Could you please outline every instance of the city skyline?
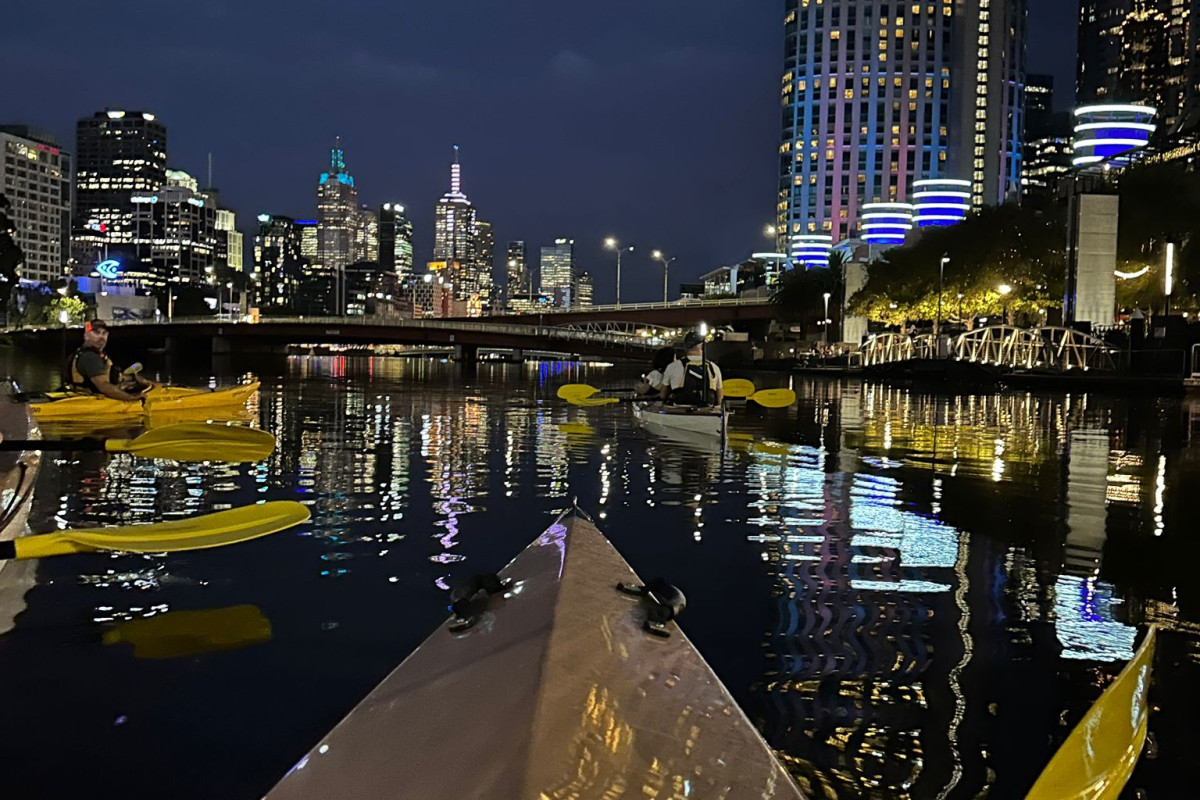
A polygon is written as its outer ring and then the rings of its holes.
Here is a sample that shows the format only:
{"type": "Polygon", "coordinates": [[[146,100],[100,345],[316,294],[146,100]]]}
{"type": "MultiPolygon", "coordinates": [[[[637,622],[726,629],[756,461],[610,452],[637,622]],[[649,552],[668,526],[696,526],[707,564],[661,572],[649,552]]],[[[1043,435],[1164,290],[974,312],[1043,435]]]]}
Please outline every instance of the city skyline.
{"type": "MultiPolygon", "coordinates": [[[[0,53],[6,66],[38,69],[44,80],[37,87],[13,85],[0,118],[51,130],[69,150],[75,121],[107,106],[154,110],[171,130],[170,166],[203,176],[209,152],[224,205],[238,212],[241,232],[253,236],[253,220],[261,213],[313,218],[312,169],[339,134],[353,159],[365,203],[399,202],[412,211],[418,268],[432,259],[433,203],[445,190],[445,152],[458,141],[471,165],[471,197],[487,210],[498,240],[523,239],[535,248],[565,236],[576,239],[580,264],[596,276],[598,303],[613,299],[615,260],[602,244],[609,235],[638,246],[638,254],[660,248],[678,255],[672,281],[691,280],[717,265],[736,262],[765,244],[760,230],[774,218],[773,189],[777,184],[779,37],[783,3],[757,3],[731,18],[726,3],[706,2],[689,6],[689,24],[680,27],[676,10],[618,2],[585,23],[580,14],[530,0],[488,9],[465,24],[454,9],[421,9],[397,29],[386,22],[395,11],[358,9],[338,10],[343,56],[297,59],[293,53],[307,41],[323,53],[332,11],[293,5],[284,29],[263,49],[251,26],[232,26],[233,6],[219,2],[183,12],[183,25],[145,17],[134,25],[88,14],[70,1],[62,9],[67,25],[54,40],[25,36],[0,53]],[[124,53],[122,59],[87,59],[90,81],[76,81],[87,43],[100,40],[124,53]],[[182,56],[169,81],[137,64],[169,53],[182,56]],[[312,92],[341,92],[336,113],[312,114],[312,92]],[[459,25],[465,46],[455,55],[435,46],[439,34],[459,25]],[[548,121],[534,112],[541,103],[563,109],[548,121]],[[179,29],[196,31],[196,44],[180,47],[179,29]],[[469,84],[475,102],[466,113],[459,97],[469,84]],[[683,200],[696,196],[708,199],[698,212],[683,200]],[[420,118],[451,119],[450,124],[419,125],[420,118]],[[501,24],[514,32],[505,40],[493,35],[501,24]],[[269,93],[259,84],[275,75],[280,79],[269,93]]],[[[1030,69],[1059,75],[1058,106],[1068,105],[1075,60],[1071,48],[1045,46],[1074,36],[1074,5],[1063,0],[1056,12],[1037,2],[1031,27],[1030,69]]],[[[655,297],[662,291],[658,268],[634,253],[622,277],[626,300],[655,297]]],[[[29,10],[12,11],[15,31],[29,10]]]]}

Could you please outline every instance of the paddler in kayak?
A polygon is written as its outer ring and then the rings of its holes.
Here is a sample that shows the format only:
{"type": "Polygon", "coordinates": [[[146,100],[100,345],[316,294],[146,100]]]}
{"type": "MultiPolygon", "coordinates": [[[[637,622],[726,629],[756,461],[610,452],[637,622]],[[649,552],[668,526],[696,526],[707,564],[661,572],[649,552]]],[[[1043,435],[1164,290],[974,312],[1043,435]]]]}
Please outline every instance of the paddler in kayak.
{"type": "Polygon", "coordinates": [[[676,354],[674,348],[668,347],[657,350],[652,361],[652,370],[644,376],[634,389],[637,397],[652,400],[661,398],[665,385],[664,374],[669,365],[676,361],[676,354]]]}
{"type": "Polygon", "coordinates": [[[664,388],[662,396],[668,402],[675,405],[700,406],[720,406],[723,401],[723,379],[719,367],[704,356],[705,337],[694,331],[689,331],[684,340],[686,357],[670,364],[664,371],[664,388]]]}
{"type": "Polygon", "coordinates": [[[125,401],[140,401],[142,393],[153,387],[154,383],[141,377],[137,372],[122,372],[108,357],[105,352],[109,331],[105,322],[99,318],[85,324],[83,346],[68,357],[64,372],[64,383],[68,388],[107,396],[113,399],[125,401]]]}

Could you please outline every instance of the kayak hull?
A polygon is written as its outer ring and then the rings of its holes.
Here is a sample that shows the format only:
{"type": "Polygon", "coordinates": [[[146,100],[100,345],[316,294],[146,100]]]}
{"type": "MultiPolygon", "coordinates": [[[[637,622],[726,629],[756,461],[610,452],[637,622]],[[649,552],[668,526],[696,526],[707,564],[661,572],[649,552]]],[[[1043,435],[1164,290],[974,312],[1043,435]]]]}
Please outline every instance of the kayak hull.
{"type": "Polygon", "coordinates": [[[701,408],[663,405],[656,403],[634,403],[635,418],[646,427],[660,431],[678,431],[712,437],[718,439],[723,438],[726,434],[728,419],[728,411],[722,408],[701,408]]]}
{"type": "Polygon", "coordinates": [[[445,623],[284,777],[267,799],[445,797],[463,798],[640,797],[803,798],[797,788],[722,684],[673,621],[665,640],[642,629],[645,613],[639,601],[615,590],[616,582],[641,583],[633,571],[591,522],[572,512],[555,523],[500,574],[514,582],[466,632],[454,634],[445,623]]]}
{"type": "Polygon", "coordinates": [[[145,394],[146,402],[117,400],[103,396],[83,393],[64,393],[44,402],[29,403],[33,414],[40,422],[137,420],[145,417],[194,415],[208,411],[234,408],[244,405],[257,391],[260,384],[256,381],[215,390],[210,390],[165,386],[155,386],[145,394]]]}

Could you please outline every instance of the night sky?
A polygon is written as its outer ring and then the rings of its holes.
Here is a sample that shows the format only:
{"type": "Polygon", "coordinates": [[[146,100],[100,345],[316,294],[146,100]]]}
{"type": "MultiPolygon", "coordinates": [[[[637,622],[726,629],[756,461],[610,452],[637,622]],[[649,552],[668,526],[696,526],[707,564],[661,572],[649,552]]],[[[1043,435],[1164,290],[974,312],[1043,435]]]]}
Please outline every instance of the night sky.
{"type": "MultiPolygon", "coordinates": [[[[782,0],[609,0],[599,4],[554,0],[466,0],[458,3],[318,0],[168,3],[161,0],[62,1],[52,4],[6,3],[0,37],[0,121],[49,128],[73,151],[75,119],[109,107],[155,111],[168,127],[170,164],[205,180],[207,153],[214,154],[214,182],[248,234],[258,212],[315,217],[315,184],[335,135],[340,135],[364,203],[401,202],[412,211],[419,270],[431,254],[433,204],[447,188],[452,143],[461,144],[465,191],[496,232],[499,263],[508,239],[526,239],[535,263],[537,247],[560,236],[574,237],[581,266],[595,274],[598,301],[614,295],[612,257],[601,248],[604,237],[614,235],[639,249],[623,266],[623,300],[653,299],[661,289],[661,267],[647,256],[656,247],[675,257],[671,286],[770,246],[762,228],[773,219],[779,130],[778,89],[782,60],[782,0]]],[[[1057,75],[1059,107],[1071,105],[1076,0],[1031,0],[1030,69],[1057,75]]]]}

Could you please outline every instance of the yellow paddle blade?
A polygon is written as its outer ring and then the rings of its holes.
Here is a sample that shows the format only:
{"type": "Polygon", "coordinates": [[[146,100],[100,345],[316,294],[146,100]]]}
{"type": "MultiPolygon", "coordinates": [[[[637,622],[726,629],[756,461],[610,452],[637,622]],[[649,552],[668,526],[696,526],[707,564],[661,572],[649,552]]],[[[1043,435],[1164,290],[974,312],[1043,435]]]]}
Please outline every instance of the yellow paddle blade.
{"type": "Polygon", "coordinates": [[[172,612],[121,623],[104,633],[102,640],[105,645],[132,644],[134,659],[167,659],[191,656],[202,653],[229,650],[269,641],[272,634],[271,624],[258,607],[251,605],[242,605],[222,609],[172,612]]]}
{"type": "Polygon", "coordinates": [[[570,402],[574,399],[585,399],[597,394],[600,390],[588,385],[578,384],[568,384],[559,387],[557,391],[557,398],[570,402]]]}
{"type": "Polygon", "coordinates": [[[789,389],[770,389],[757,392],[747,397],[750,401],[767,408],[783,408],[791,405],[796,402],[797,398],[795,392],[789,389]]]}
{"type": "Polygon", "coordinates": [[[756,388],[751,381],[744,379],[732,379],[723,381],[723,390],[726,397],[739,399],[744,398],[748,398],[755,393],[756,388]]]}
{"type": "Polygon", "coordinates": [[[102,550],[147,553],[175,552],[211,548],[243,542],[288,529],[308,520],[311,512],[303,504],[292,501],[274,501],[181,520],[114,528],[79,529],[19,538],[11,541],[14,552],[8,558],[25,559],[102,550]]]}
{"type": "Polygon", "coordinates": [[[1135,656],[1085,715],[1051,760],[1028,795],[1026,800],[1114,800],[1120,795],[1136,764],[1147,736],[1149,711],[1148,692],[1155,648],[1156,631],[1153,627],[1135,656]]]}
{"type": "Polygon", "coordinates": [[[181,461],[219,461],[233,463],[263,460],[275,450],[276,438],[268,432],[248,427],[201,423],[184,423],[153,429],[133,439],[109,439],[105,445],[108,452],[124,452],[148,458],[160,458],[181,461]]]}

